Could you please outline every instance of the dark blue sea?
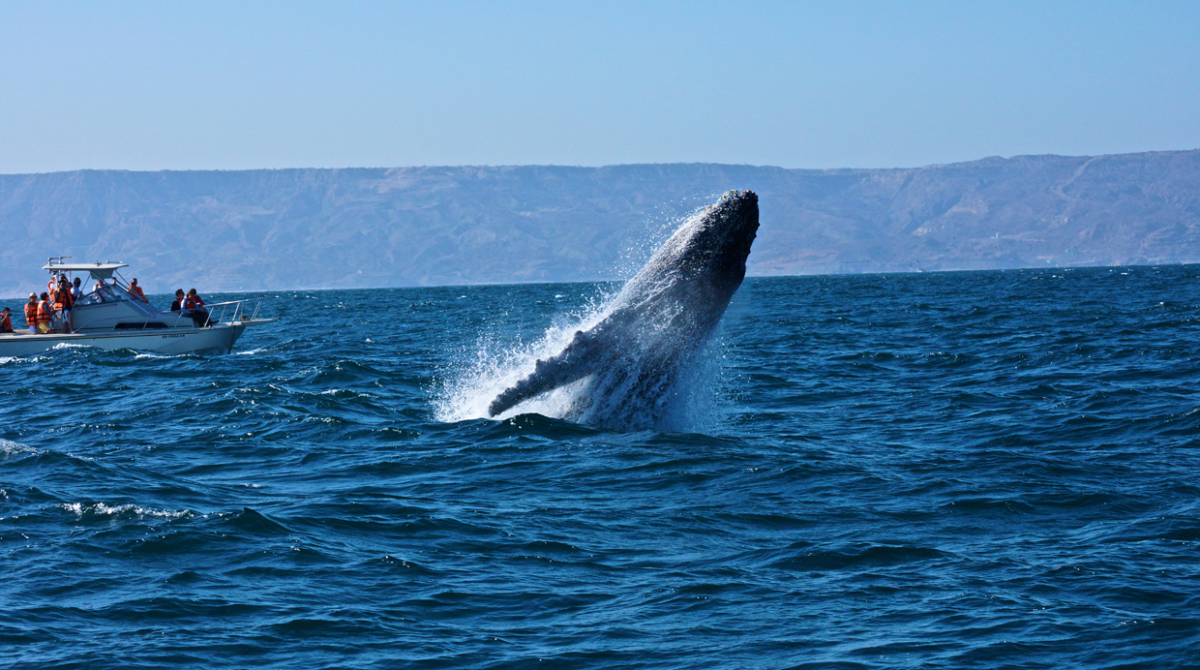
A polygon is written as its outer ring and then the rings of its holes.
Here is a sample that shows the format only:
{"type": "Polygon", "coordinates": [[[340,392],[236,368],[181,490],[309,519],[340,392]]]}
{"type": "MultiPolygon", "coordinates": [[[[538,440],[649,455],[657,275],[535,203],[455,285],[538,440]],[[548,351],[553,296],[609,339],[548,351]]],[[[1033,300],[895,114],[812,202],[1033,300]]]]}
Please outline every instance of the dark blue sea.
{"type": "Polygon", "coordinates": [[[483,418],[490,396],[602,305],[614,286],[583,284],[279,293],[268,309],[282,321],[246,332],[230,356],[174,356],[68,347],[30,358],[0,359],[0,668],[1187,668],[1200,662],[1200,266],[750,279],[736,296],[716,340],[697,361],[689,405],[641,424],[596,427],[559,419],[551,397],[498,420],[483,418]]]}

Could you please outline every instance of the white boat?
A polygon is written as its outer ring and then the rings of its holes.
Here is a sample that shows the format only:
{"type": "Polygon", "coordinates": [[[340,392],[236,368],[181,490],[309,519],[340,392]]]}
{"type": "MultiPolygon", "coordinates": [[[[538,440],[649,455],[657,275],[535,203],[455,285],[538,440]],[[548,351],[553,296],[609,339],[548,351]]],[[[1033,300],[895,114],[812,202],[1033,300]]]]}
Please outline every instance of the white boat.
{"type": "MultiPolygon", "coordinates": [[[[87,346],[110,350],[125,349],[170,354],[203,353],[229,353],[237,339],[247,327],[274,322],[276,318],[257,318],[264,298],[224,302],[204,306],[209,316],[198,325],[187,312],[163,312],[129,291],[129,286],[117,271],[128,264],[114,262],[87,264],[64,263],[61,259],[52,259],[44,268],[53,276],[87,272],[95,288],[78,299],[73,307],[70,324],[60,329],[71,332],[30,333],[27,329],[12,333],[0,333],[0,356],[28,356],[61,346],[87,346]]],[[[18,307],[13,318],[22,311],[18,307]]]]}

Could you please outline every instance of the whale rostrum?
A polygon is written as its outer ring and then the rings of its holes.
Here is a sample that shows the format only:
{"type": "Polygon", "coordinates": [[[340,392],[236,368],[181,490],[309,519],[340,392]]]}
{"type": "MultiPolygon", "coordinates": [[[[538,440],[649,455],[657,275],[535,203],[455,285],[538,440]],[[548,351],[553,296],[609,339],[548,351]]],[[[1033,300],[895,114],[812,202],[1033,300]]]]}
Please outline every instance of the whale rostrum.
{"type": "Polygon", "coordinates": [[[590,329],[578,331],[561,353],[535,363],[533,371],[497,396],[488,407],[489,416],[496,416],[533,397],[587,378],[580,392],[576,393],[570,418],[603,421],[630,415],[633,410],[651,414],[677,392],[676,384],[694,354],[708,341],[744,278],[747,258],[759,225],[758,197],[750,191],[728,191],[715,203],[681,225],[644,266],[621,290],[601,320],[590,329]]]}

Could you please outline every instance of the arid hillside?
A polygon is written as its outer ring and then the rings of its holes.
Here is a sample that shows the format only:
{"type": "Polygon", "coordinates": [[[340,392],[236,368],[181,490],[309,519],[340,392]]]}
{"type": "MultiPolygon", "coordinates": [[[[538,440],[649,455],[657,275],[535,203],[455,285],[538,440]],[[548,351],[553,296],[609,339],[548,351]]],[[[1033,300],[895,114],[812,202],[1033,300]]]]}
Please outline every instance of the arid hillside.
{"type": "Polygon", "coordinates": [[[1028,156],[906,169],[821,171],[706,164],[637,165],[596,168],[552,167],[445,167],[167,172],[90,171],[0,177],[0,295],[16,296],[44,283],[41,267],[49,256],[71,255],[78,261],[121,260],[153,293],[194,285],[205,291],[284,288],[362,287],[590,280],[620,277],[684,215],[730,189],[752,189],[760,194],[762,226],[750,260],[752,275],[1200,262],[1200,150],[1089,157],[1028,156]]]}

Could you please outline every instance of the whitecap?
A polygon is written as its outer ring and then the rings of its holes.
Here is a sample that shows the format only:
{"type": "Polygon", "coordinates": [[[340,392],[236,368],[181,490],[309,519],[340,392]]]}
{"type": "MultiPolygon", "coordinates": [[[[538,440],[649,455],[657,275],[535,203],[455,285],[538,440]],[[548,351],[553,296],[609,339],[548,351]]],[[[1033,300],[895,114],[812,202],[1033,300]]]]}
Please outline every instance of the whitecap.
{"type": "Polygon", "coordinates": [[[0,439],[0,458],[7,459],[18,454],[37,454],[41,451],[27,445],[1,438],[0,439]]]}
{"type": "Polygon", "coordinates": [[[336,388],[332,389],[328,389],[320,392],[319,395],[330,396],[336,396],[348,394],[356,398],[372,398],[377,397],[371,394],[355,391],[348,389],[339,389],[336,388]]]}
{"type": "Polygon", "coordinates": [[[139,518],[164,518],[171,519],[195,515],[191,510],[162,510],[143,507],[131,504],[111,505],[102,502],[96,503],[63,503],[58,506],[62,509],[75,514],[80,518],[87,516],[111,516],[131,514],[135,515],[139,518]]]}

